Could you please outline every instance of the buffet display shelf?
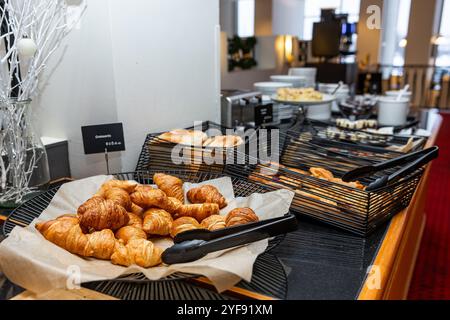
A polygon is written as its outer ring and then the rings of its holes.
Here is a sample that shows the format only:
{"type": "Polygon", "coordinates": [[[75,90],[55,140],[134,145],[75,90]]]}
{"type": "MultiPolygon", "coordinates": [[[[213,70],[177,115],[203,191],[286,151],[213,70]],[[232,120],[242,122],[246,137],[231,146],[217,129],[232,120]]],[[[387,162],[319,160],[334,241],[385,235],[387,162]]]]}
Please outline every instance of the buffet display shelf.
{"type": "MultiPolygon", "coordinates": [[[[330,227],[307,218],[300,218],[299,229],[287,236],[271,253],[278,257],[286,270],[288,285],[287,299],[401,299],[406,298],[425,222],[424,206],[426,199],[428,177],[430,166],[427,166],[425,172],[409,206],[367,238],[356,236],[330,227]]],[[[27,299],[114,299],[115,297],[84,288],[70,292],[66,290],[54,290],[43,295],[36,295],[11,284],[0,273],[0,298],[27,299]]],[[[236,287],[220,296],[224,299],[272,299],[268,296],[236,287]]],[[[441,116],[435,116],[436,120],[430,126],[432,134],[427,142],[426,147],[434,145],[442,120],[441,116]]],[[[189,284],[218,295],[209,287],[207,279],[198,279],[194,285],[191,279],[189,284]]]]}

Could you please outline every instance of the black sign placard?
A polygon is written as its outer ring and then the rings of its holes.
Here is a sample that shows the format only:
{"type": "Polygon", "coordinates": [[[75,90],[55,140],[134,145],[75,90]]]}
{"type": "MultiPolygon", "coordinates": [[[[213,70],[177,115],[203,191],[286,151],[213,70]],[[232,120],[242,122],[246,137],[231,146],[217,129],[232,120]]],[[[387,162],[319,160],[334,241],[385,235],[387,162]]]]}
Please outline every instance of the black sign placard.
{"type": "Polygon", "coordinates": [[[255,125],[258,126],[262,124],[270,123],[273,122],[273,106],[272,104],[269,104],[265,105],[260,105],[255,107],[254,109],[254,113],[255,125]]]}
{"type": "Polygon", "coordinates": [[[113,123],[111,124],[106,124],[86,126],[81,127],[85,155],[86,154],[104,153],[106,148],[108,152],[121,151],[125,151],[125,143],[124,138],[123,127],[122,123],[113,123]]]}

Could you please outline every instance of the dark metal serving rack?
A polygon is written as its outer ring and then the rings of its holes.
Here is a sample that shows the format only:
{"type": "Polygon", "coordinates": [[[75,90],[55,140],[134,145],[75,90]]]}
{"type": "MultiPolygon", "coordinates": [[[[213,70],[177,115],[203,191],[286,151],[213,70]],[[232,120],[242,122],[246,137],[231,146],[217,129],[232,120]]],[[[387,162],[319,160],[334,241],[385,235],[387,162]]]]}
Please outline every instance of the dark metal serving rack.
{"type": "MultiPolygon", "coordinates": [[[[213,290],[200,286],[192,280],[200,276],[183,273],[176,273],[157,281],[150,281],[142,273],[137,273],[118,278],[113,280],[92,282],[83,284],[83,286],[121,299],[185,299],[189,300],[204,299],[233,299],[237,297],[231,293],[220,294],[213,290]]],[[[265,252],[259,256],[255,262],[251,283],[241,281],[236,287],[278,299],[284,299],[287,294],[287,282],[286,273],[282,264],[278,258],[269,252],[279,244],[283,237],[276,237],[269,241],[269,245],[265,252]]],[[[45,210],[59,189],[56,187],[35,197],[14,210],[3,225],[3,233],[8,236],[15,226],[27,226],[45,210]]],[[[134,180],[143,184],[153,184],[153,173],[160,172],[174,175],[186,181],[194,183],[222,177],[221,173],[170,169],[165,170],[141,171],[115,174],[115,178],[122,180],[134,180]]],[[[232,180],[235,196],[247,196],[256,192],[263,193],[269,191],[270,189],[241,178],[234,177],[232,180]]]]}
{"type": "MultiPolygon", "coordinates": [[[[279,137],[280,143],[280,150],[271,150],[270,144],[257,144],[261,149],[273,159],[278,158],[279,167],[273,163],[265,164],[259,163],[246,154],[248,165],[244,166],[236,165],[227,165],[225,172],[231,175],[245,178],[269,186],[286,188],[296,192],[291,208],[293,212],[310,217],[330,225],[350,232],[360,236],[367,236],[391,217],[406,207],[409,203],[424,171],[422,167],[392,184],[370,192],[323,179],[317,178],[309,174],[309,169],[315,167],[323,168],[332,172],[335,178],[340,178],[348,171],[363,166],[373,164],[400,156],[402,153],[391,151],[384,149],[345,143],[317,138],[316,131],[307,126],[302,126],[299,131],[293,130],[283,133],[278,131],[268,130],[269,137],[276,133],[279,137]]],[[[397,171],[401,167],[396,167],[359,180],[365,186],[384,175],[397,171]]]]}

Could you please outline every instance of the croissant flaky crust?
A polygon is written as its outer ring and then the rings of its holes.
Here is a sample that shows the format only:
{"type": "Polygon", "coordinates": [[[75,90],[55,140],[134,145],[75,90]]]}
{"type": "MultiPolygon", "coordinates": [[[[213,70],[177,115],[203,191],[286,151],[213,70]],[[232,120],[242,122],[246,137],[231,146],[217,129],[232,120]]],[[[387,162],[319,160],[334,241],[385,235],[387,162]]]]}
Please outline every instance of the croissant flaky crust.
{"type": "Polygon", "coordinates": [[[177,234],[185,231],[197,229],[201,228],[200,224],[197,221],[197,220],[191,217],[181,217],[173,221],[171,231],[170,230],[170,235],[174,238],[177,234]]]}
{"type": "Polygon", "coordinates": [[[113,179],[114,180],[105,181],[107,182],[103,183],[96,195],[103,197],[104,197],[104,195],[105,191],[111,188],[119,188],[124,190],[128,193],[130,193],[134,192],[138,184],[136,182],[123,180],[119,180],[113,179]]]}
{"type": "Polygon", "coordinates": [[[191,217],[195,219],[199,222],[210,216],[219,214],[220,210],[218,205],[214,203],[204,203],[202,204],[193,204],[183,205],[177,210],[176,217],[191,217]]]}
{"type": "Polygon", "coordinates": [[[173,220],[171,214],[162,209],[152,208],[147,210],[144,214],[143,225],[143,229],[147,234],[164,236],[169,235],[172,227],[173,220]]]}
{"type": "Polygon", "coordinates": [[[259,218],[251,208],[236,208],[229,212],[227,216],[226,217],[226,226],[229,227],[236,225],[239,225],[259,221],[259,218]]]}
{"type": "Polygon", "coordinates": [[[111,200],[117,204],[123,207],[127,210],[131,210],[131,200],[129,194],[123,189],[114,187],[107,189],[104,193],[104,198],[108,200],[111,200]]]}
{"type": "Polygon", "coordinates": [[[183,181],[179,178],[161,173],[157,173],[153,175],[153,180],[160,190],[162,190],[168,197],[172,197],[177,199],[182,202],[184,202],[183,181]]]}
{"type": "Polygon", "coordinates": [[[107,229],[89,234],[84,234],[80,228],[78,218],[67,216],[61,216],[59,218],[45,222],[35,224],[36,229],[49,241],[70,252],[85,257],[94,257],[100,259],[110,259],[111,256],[115,249],[116,240],[112,231],[107,229]]]}
{"type": "Polygon", "coordinates": [[[154,189],[149,191],[142,191],[134,192],[131,196],[132,201],[137,205],[142,208],[150,208],[154,207],[166,210],[168,212],[173,215],[179,211],[179,208],[183,206],[182,202],[175,198],[169,197],[162,191],[158,189],[154,189]]]}
{"type": "Polygon", "coordinates": [[[142,229],[143,223],[142,218],[139,216],[133,213],[128,212],[129,220],[127,225],[130,226],[136,227],[137,228],[142,229]]]}
{"type": "Polygon", "coordinates": [[[162,249],[156,246],[150,241],[143,239],[130,239],[126,245],[119,243],[111,257],[111,263],[126,266],[130,266],[135,264],[144,268],[152,267],[161,263],[162,249]]]}
{"type": "Polygon", "coordinates": [[[115,236],[118,239],[122,240],[125,244],[129,242],[130,240],[135,239],[147,239],[147,234],[140,228],[139,228],[132,226],[125,226],[116,231],[115,236]]]}
{"type": "Polygon", "coordinates": [[[93,196],[93,197],[84,202],[82,205],[80,205],[77,211],[77,215],[81,215],[88,210],[96,207],[102,203],[103,203],[105,199],[103,197],[97,196],[93,196]]]}
{"type": "Polygon", "coordinates": [[[190,202],[195,204],[196,203],[214,203],[218,204],[220,209],[224,208],[227,204],[226,200],[216,187],[209,185],[205,185],[190,189],[187,193],[187,197],[190,202]]]}
{"type": "Polygon", "coordinates": [[[211,216],[205,219],[201,222],[201,228],[208,229],[209,231],[213,231],[221,229],[226,227],[226,223],[225,216],[217,215],[211,215],[211,216]]]}
{"type": "Polygon", "coordinates": [[[105,200],[96,203],[96,206],[90,206],[86,211],[79,215],[79,223],[82,230],[86,233],[92,230],[99,231],[105,229],[117,230],[121,227],[126,225],[129,221],[129,217],[127,212],[122,206],[118,205],[112,200],[105,200]]]}

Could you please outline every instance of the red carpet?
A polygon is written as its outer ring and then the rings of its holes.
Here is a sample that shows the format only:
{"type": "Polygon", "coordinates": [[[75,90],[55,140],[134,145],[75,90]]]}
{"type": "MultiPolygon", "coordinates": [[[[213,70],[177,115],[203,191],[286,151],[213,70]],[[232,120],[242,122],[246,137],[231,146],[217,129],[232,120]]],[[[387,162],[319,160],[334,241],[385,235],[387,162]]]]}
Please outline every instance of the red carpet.
{"type": "Polygon", "coordinates": [[[412,281],[410,287],[408,299],[450,299],[450,190],[450,114],[443,114],[444,119],[436,143],[440,148],[439,158],[433,162],[430,173],[429,180],[429,188],[427,197],[426,210],[427,219],[422,241],[412,281]]]}

